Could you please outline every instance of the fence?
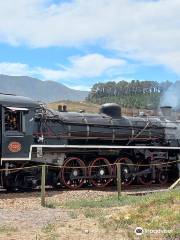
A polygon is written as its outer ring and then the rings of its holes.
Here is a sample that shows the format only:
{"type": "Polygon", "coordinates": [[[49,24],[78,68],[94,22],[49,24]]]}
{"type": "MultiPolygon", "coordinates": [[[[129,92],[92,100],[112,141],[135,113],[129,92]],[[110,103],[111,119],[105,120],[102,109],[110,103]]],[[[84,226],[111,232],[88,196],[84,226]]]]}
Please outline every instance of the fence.
{"type": "MultiPolygon", "coordinates": [[[[45,207],[46,205],[45,197],[46,191],[46,167],[54,167],[62,169],[63,168],[83,168],[81,167],[68,167],[60,166],[42,165],[38,165],[34,166],[31,166],[19,168],[4,169],[0,169],[0,172],[5,171],[14,171],[26,169],[41,167],[41,206],[45,207]]],[[[176,161],[158,163],[146,164],[142,164],[124,163],[117,163],[106,165],[93,166],[93,167],[97,167],[110,166],[116,165],[116,169],[117,187],[118,199],[120,199],[122,186],[121,179],[121,167],[122,165],[135,166],[142,167],[140,166],[145,166],[149,167],[150,166],[154,166],[165,165],[175,163],[180,163],[180,160],[174,160],[176,161]]],[[[170,190],[176,187],[180,182],[180,172],[179,173],[179,178],[167,189],[170,190]]],[[[89,167],[84,167],[87,168],[89,167]]],[[[178,170],[180,171],[180,169],[178,170]]]]}

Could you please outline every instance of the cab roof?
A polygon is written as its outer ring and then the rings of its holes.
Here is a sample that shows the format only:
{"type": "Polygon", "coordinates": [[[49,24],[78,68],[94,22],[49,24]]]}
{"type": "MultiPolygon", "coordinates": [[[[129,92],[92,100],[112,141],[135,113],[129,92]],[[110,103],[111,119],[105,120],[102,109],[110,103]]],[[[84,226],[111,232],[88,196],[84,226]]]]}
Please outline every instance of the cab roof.
{"type": "Polygon", "coordinates": [[[34,101],[31,99],[27,97],[19,96],[11,94],[8,94],[0,93],[0,105],[4,106],[5,107],[18,107],[35,108],[40,106],[40,104],[39,103],[34,101]]]}

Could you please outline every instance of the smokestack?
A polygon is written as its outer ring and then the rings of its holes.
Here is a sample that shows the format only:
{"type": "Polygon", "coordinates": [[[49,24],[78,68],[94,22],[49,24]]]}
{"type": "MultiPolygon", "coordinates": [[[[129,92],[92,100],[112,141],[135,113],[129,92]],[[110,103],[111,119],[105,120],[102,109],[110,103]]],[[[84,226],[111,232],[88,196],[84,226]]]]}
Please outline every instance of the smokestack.
{"type": "Polygon", "coordinates": [[[164,106],[160,107],[160,108],[163,116],[167,117],[171,117],[172,115],[172,107],[170,106],[164,106]]]}

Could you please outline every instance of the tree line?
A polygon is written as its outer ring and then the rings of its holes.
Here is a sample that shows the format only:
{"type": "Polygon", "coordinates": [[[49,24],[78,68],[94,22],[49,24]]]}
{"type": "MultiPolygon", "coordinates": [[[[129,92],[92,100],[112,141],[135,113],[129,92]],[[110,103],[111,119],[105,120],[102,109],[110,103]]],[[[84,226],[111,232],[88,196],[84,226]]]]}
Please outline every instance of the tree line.
{"type": "Polygon", "coordinates": [[[108,102],[115,102],[119,104],[123,107],[133,108],[154,108],[158,107],[162,94],[170,87],[172,83],[169,81],[160,82],[156,81],[145,81],[133,80],[129,82],[122,80],[123,81],[116,82],[112,81],[104,83],[98,83],[94,84],[87,98],[88,101],[95,103],[102,104],[108,102]]]}

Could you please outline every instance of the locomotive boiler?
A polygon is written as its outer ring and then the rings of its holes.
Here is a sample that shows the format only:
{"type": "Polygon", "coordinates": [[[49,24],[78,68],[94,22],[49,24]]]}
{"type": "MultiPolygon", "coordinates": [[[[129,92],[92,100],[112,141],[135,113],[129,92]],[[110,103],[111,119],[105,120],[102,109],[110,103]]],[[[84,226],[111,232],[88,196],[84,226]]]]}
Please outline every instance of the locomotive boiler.
{"type": "Polygon", "coordinates": [[[61,108],[57,111],[50,109],[41,103],[35,102],[28,98],[5,94],[0,94],[1,132],[1,168],[6,170],[1,172],[1,185],[7,189],[11,189],[34,188],[40,184],[40,168],[34,167],[43,164],[47,164],[46,184],[54,187],[61,186],[67,187],[71,189],[76,189],[85,185],[99,187],[104,187],[113,182],[116,178],[116,163],[122,163],[121,172],[122,184],[126,186],[135,182],[139,184],[149,184],[156,182],[163,184],[178,175],[178,165],[175,161],[179,159],[179,135],[180,131],[179,122],[171,118],[170,109],[166,107],[162,110],[166,113],[159,117],[146,116],[140,117],[127,117],[122,115],[120,106],[114,103],[110,103],[102,105],[98,114],[68,112],[66,108],[61,108]],[[167,109],[170,111],[167,115],[167,109]]]}

